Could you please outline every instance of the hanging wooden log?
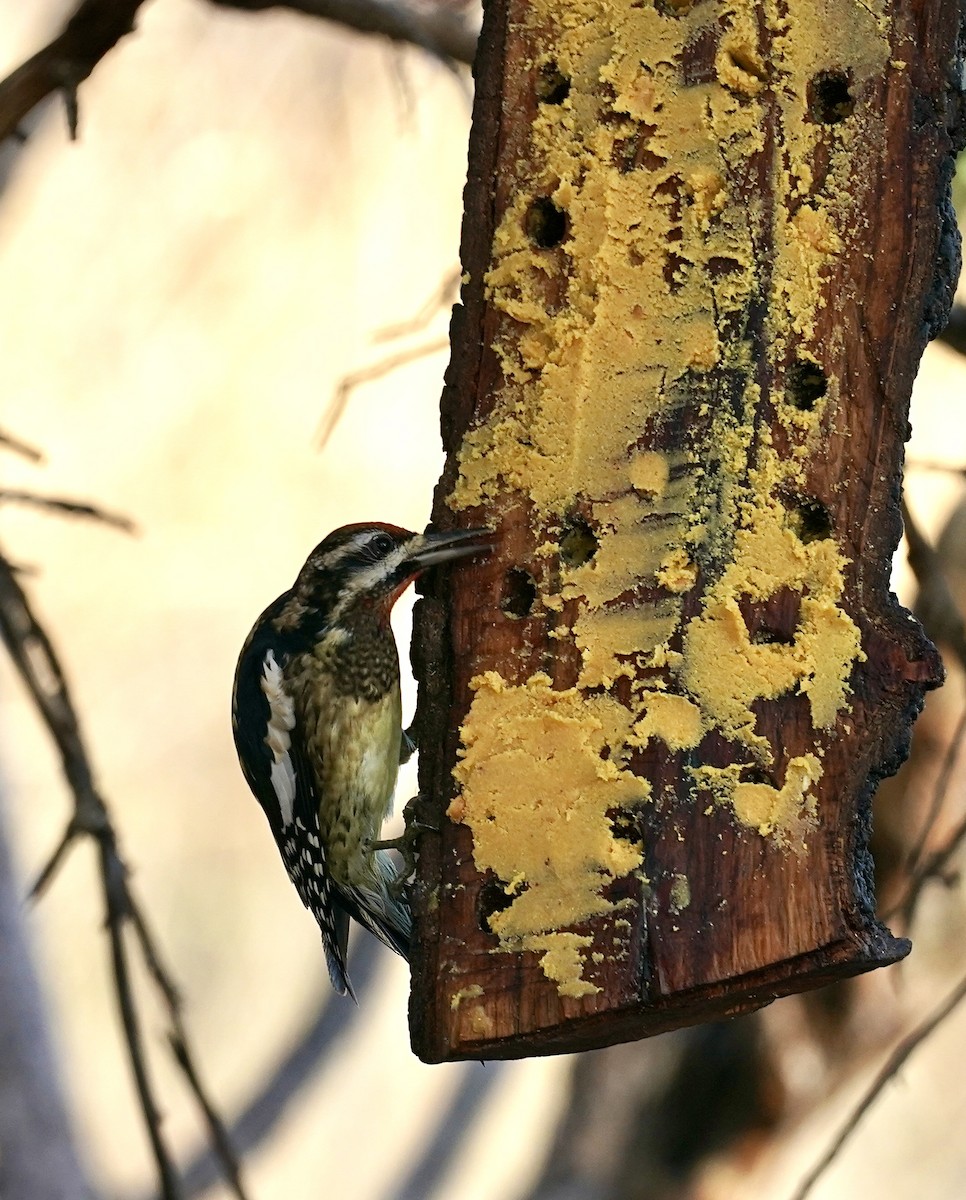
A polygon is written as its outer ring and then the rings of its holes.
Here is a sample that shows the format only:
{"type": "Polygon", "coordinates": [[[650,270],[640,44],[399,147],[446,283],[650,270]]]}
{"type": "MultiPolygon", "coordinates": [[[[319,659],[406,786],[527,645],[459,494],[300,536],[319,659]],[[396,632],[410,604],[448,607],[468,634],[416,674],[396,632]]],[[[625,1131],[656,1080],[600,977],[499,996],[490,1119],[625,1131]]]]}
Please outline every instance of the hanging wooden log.
{"type": "Polygon", "coordinates": [[[901,761],[923,692],[942,678],[936,652],[889,591],[890,562],[901,532],[898,501],[911,386],[924,345],[946,319],[959,253],[947,196],[959,123],[957,5],[934,0],[493,0],[487,8],[478,66],[462,254],[465,274],[441,414],[446,460],[433,521],[497,529],[498,551],[435,582],[418,607],[413,660],[419,680],[420,788],[431,829],[420,836],[411,1022],[414,1048],[423,1059],[498,1058],[585,1049],[755,1008],[780,995],[899,960],[910,949],[875,920],[868,841],[872,790],[901,761]]]}

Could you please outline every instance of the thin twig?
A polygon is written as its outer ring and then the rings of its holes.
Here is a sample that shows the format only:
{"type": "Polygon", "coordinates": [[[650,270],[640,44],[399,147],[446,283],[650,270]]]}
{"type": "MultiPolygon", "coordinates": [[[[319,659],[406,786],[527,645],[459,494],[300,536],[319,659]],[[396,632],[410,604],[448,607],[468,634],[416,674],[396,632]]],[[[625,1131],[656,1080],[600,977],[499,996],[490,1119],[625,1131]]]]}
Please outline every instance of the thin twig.
{"type": "Polygon", "coordinates": [[[436,353],[448,347],[449,343],[447,337],[436,341],[408,349],[386,357],[371,366],[344,377],[336,388],[330,403],[320,422],[317,438],[319,449],[323,449],[342,415],[352,392],[360,385],[382,377],[409,363],[436,353]]]}
{"type": "Polygon", "coordinates": [[[182,1032],[169,1034],[169,1044],[173,1055],[199,1100],[208,1129],[209,1139],[237,1195],[244,1196],[245,1192],[240,1173],[240,1166],[228,1133],[219,1115],[207,1098],[206,1092],[200,1080],[194,1058],[182,1032]]]}
{"type": "Polygon", "coordinates": [[[904,498],[902,510],[910,567],[915,575],[919,590],[915,611],[932,640],[947,647],[955,656],[961,667],[966,671],[966,624],[953,596],[939,555],[920,529],[904,498]]]}
{"type": "MultiPolygon", "coordinates": [[[[161,1194],[167,1200],[180,1196],[173,1164],[160,1131],[160,1117],[149,1076],[123,936],[125,923],[131,921],[148,968],[169,1006],[175,1036],[186,1049],[188,1044],[177,1003],[177,991],[149,934],[143,913],[133,898],[106,803],[98,791],[76,713],[60,661],[46,633],[33,614],[30,604],[6,558],[0,553],[0,635],[60,753],[62,767],[74,798],[74,812],[60,841],[34,886],[34,895],[43,891],[76,838],[84,833],[98,841],[102,885],[107,913],[118,1004],[144,1121],[157,1164],[161,1194]]],[[[239,1179],[239,1168],[219,1122],[217,1137],[209,1119],[217,1154],[239,1200],[247,1200],[239,1179]]],[[[195,1100],[208,1119],[215,1109],[201,1084],[187,1048],[178,1059],[195,1100]]]]}
{"type": "MultiPolygon", "coordinates": [[[[232,1144],[240,1155],[247,1157],[259,1148],[285,1118],[304,1089],[326,1066],[335,1047],[344,1045],[352,1027],[361,1017],[359,1006],[336,1002],[333,994],[327,987],[325,994],[304,1028],[278,1060],[255,1094],[231,1124],[229,1133],[232,1144]]],[[[219,1163],[209,1148],[204,1147],[190,1156],[182,1173],[184,1190],[187,1197],[194,1198],[206,1193],[219,1179],[219,1163]]],[[[353,946],[349,973],[358,988],[369,991],[373,986],[378,968],[385,959],[375,939],[365,937],[353,946]]],[[[139,1196],[139,1200],[157,1200],[156,1193],[139,1196]]]]}
{"type": "Polygon", "coordinates": [[[440,310],[452,304],[461,278],[459,267],[448,273],[434,295],[430,297],[418,312],[411,318],[379,329],[373,336],[373,341],[377,343],[395,340],[422,330],[440,310]]]}
{"type": "Polygon", "coordinates": [[[935,785],[929,810],[914,844],[907,857],[907,870],[910,876],[915,876],[918,872],[928,839],[938,819],[947,795],[949,784],[961,750],[966,733],[966,707],[960,715],[952,738],[945,752],[942,765],[935,785]]]}
{"type": "Polygon", "coordinates": [[[215,1152],[214,1157],[228,1177],[237,1195],[243,1199],[246,1194],[240,1172],[240,1164],[230,1136],[220,1115],[214,1107],[200,1078],[199,1069],[184,1025],[181,998],[170,972],[164,965],[158,945],[148,926],[142,910],[131,898],[129,885],[125,882],[130,917],[137,936],[145,963],[165,1001],[171,1026],[168,1039],[173,1056],[181,1068],[198,1103],[207,1124],[210,1142],[215,1152]]]}
{"type": "Polygon", "coordinates": [[[130,885],[126,882],[131,922],[138,940],[145,963],[156,985],[163,996],[167,1007],[175,1025],[176,1032],[181,1035],[181,998],[168,969],[164,966],[161,954],[153,935],[149,929],[141,909],[131,896],[130,885]]]}
{"type": "Polygon", "coordinates": [[[29,893],[30,899],[34,900],[39,899],[46,889],[65,857],[67,851],[71,846],[78,832],[72,821],[66,828],[60,841],[39,874],[29,893]]]}
{"type": "Polygon", "coordinates": [[[182,1196],[174,1161],[161,1132],[162,1116],[155,1097],[147,1065],[137,1008],[133,993],[123,933],[124,924],[129,914],[124,881],[124,868],[114,849],[111,838],[101,837],[100,842],[102,875],[107,906],[107,925],[110,939],[117,1000],[135,1082],[157,1167],[162,1200],[181,1200],[182,1196]]]}
{"type": "Polygon", "coordinates": [[[966,816],[954,828],[945,843],[924,860],[916,872],[909,881],[906,892],[900,900],[882,915],[882,920],[887,923],[900,914],[904,924],[907,928],[912,919],[921,893],[927,882],[934,878],[944,878],[949,861],[958,850],[966,837],[966,816]]]}
{"type": "MultiPolygon", "coordinates": [[[[908,551],[908,559],[920,588],[915,610],[930,637],[950,650],[962,667],[966,670],[966,625],[945,576],[940,556],[922,533],[904,499],[902,509],[908,551]]],[[[928,817],[910,861],[919,863],[911,875],[905,895],[884,916],[885,921],[900,913],[907,924],[911,921],[919,897],[927,881],[942,874],[950,859],[966,836],[966,818],[957,825],[944,844],[925,859],[921,858],[922,850],[943,803],[961,744],[966,733],[966,713],[961,718],[944,760],[928,817]]]]}
{"type": "Polygon", "coordinates": [[[816,1183],[835,1159],[863,1118],[885,1087],[898,1072],[913,1053],[954,1010],[966,996],[966,977],[964,977],[934,1014],[918,1026],[898,1044],[859,1103],[855,1108],[819,1161],[795,1192],[791,1200],[805,1200],[816,1183]]]}
{"type": "Polygon", "coordinates": [[[52,511],[65,515],[93,519],[129,533],[137,532],[133,521],[122,515],[110,512],[92,504],[70,500],[65,498],[43,496],[31,492],[2,488],[0,492],[0,503],[17,503],[52,511]]]}
{"type": "Polygon", "coordinates": [[[40,451],[5,431],[0,429],[0,446],[22,456],[35,463],[40,463],[44,458],[40,451]]]}

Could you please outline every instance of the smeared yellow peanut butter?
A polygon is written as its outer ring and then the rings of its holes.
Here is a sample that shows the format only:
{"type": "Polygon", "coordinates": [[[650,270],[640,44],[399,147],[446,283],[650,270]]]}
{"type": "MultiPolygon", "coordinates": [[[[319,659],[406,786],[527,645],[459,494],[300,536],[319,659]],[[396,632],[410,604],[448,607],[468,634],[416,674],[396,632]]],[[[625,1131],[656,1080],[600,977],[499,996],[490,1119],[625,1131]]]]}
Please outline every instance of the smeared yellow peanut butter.
{"type": "Polygon", "coordinates": [[[644,691],[636,697],[638,710],[644,713],[634,724],[631,741],[635,744],[645,744],[652,738],[662,741],[673,750],[692,749],[700,743],[704,731],[700,709],[688,698],[668,693],[644,691]]]}
{"type": "Polygon", "coordinates": [[[649,785],[620,766],[618,757],[628,737],[630,713],[611,697],[583,698],[577,690],[555,691],[548,676],[536,675],[523,687],[510,687],[493,671],[473,680],[474,700],[464,731],[461,759],[455,773],[463,788],[448,813],[474,830],[474,862],[481,872],[492,870],[514,901],[489,919],[504,949],[539,949],[545,971],[559,983],[563,995],[588,994],[581,981],[581,960],[575,948],[586,943],[567,938],[567,953],[554,954],[552,944],[535,938],[607,911],[613,905],[601,895],[605,885],[641,866],[640,850],[614,834],[607,813],[616,808],[638,806],[649,796],[649,785]],[[521,779],[530,781],[528,789],[520,789],[521,779]]]}
{"type": "Polygon", "coordinates": [[[810,789],[822,776],[821,764],[813,754],[792,758],[788,765],[784,782],[780,789],[766,783],[741,781],[742,767],[738,764],[720,768],[709,766],[692,768],[691,773],[699,788],[710,791],[717,801],[730,804],[737,818],[743,825],[756,830],[763,836],[774,836],[779,843],[791,849],[801,851],[805,848],[805,836],[815,823],[815,798],[810,789]]]}
{"type": "Polygon", "coordinates": [[[465,988],[457,990],[452,996],[450,1000],[450,1006],[453,1011],[457,1010],[465,1000],[476,999],[483,995],[483,988],[478,984],[473,984],[465,988]]]}
{"type": "MultiPolygon", "coordinates": [[[[512,689],[491,670],[477,680],[456,774],[461,790],[449,812],[472,828],[476,866],[514,884],[512,903],[490,920],[502,949],[539,948],[545,972],[565,995],[582,995],[582,939],[560,931],[606,910],[605,886],[640,867],[640,853],[615,834],[603,814],[646,799],[648,787],[627,768],[628,755],[644,747],[696,753],[708,733],[767,767],[777,758],[754,708],[795,691],[806,695],[816,734],[829,732],[848,703],[850,672],[863,657],[858,626],[844,603],[847,563],[831,530],[808,530],[808,459],[821,449],[823,417],[841,401],[841,382],[831,376],[802,404],[789,394],[788,359],[817,372],[816,318],[839,259],[862,234],[863,195],[854,183],[851,155],[872,119],[850,101],[889,66],[889,30],[882,0],[839,6],[832,55],[824,0],[614,3],[609,0],[532,0],[525,19],[544,38],[534,71],[552,64],[570,86],[563,101],[538,104],[528,157],[494,238],[485,297],[504,323],[493,345],[504,373],[491,414],[463,438],[453,509],[516,497],[530,504],[543,541],[538,552],[555,563],[577,508],[597,541],[587,558],[562,557],[541,597],[551,638],[572,636],[582,655],[577,690],[555,691],[541,673],[512,689]],[[797,598],[796,626],[780,639],[757,636],[743,614],[787,593],[797,598]],[[764,397],[746,327],[765,299],[763,342],[777,391],[764,397]],[[560,215],[562,238],[552,251],[533,235],[540,212],[560,215]],[[788,439],[779,451],[762,419],[766,400],[788,439]],[[823,101],[822,72],[837,71],[837,91],[823,101]],[[814,116],[822,102],[836,105],[834,126],[814,116]],[[814,152],[821,139],[827,164],[816,179],[814,152]],[[661,672],[642,687],[635,683],[642,666],[661,672]],[[775,185],[767,197],[756,191],[757,172],[775,185]],[[560,623],[567,603],[578,610],[571,626],[560,623]],[[670,431],[653,450],[646,439],[656,431],[670,431]]],[[[727,800],[738,822],[801,853],[822,771],[819,756],[793,758],[780,786],[742,781],[742,765],[694,770],[694,785],[727,800]]]]}

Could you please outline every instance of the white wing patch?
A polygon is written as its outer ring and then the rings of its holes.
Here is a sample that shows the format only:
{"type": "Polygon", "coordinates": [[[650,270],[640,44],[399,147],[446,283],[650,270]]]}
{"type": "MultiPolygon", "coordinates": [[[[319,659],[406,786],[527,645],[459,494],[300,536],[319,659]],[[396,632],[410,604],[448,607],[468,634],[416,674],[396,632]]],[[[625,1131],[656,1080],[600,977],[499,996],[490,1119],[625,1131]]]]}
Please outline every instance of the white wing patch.
{"type": "Polygon", "coordinates": [[[294,702],[285,689],[281,668],[276,661],[273,650],[269,649],[265,656],[260,686],[269,704],[270,714],[267,731],[264,741],[272,753],[273,759],[270,774],[270,780],[278,801],[284,826],[292,824],[296,787],[295,773],[290,754],[291,742],[290,733],[295,724],[294,702]]]}

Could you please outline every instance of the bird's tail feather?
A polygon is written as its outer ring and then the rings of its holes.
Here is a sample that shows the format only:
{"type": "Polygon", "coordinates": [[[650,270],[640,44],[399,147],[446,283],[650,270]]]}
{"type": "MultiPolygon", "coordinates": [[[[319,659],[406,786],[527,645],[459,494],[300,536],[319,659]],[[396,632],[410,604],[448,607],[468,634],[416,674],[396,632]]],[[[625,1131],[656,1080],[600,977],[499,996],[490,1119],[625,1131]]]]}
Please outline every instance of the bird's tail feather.
{"type": "Polygon", "coordinates": [[[408,960],[410,954],[412,935],[412,919],[408,903],[403,894],[397,895],[394,888],[398,874],[390,855],[384,851],[377,851],[374,856],[377,874],[372,887],[355,887],[347,890],[345,896],[349,912],[384,944],[408,960]]]}

